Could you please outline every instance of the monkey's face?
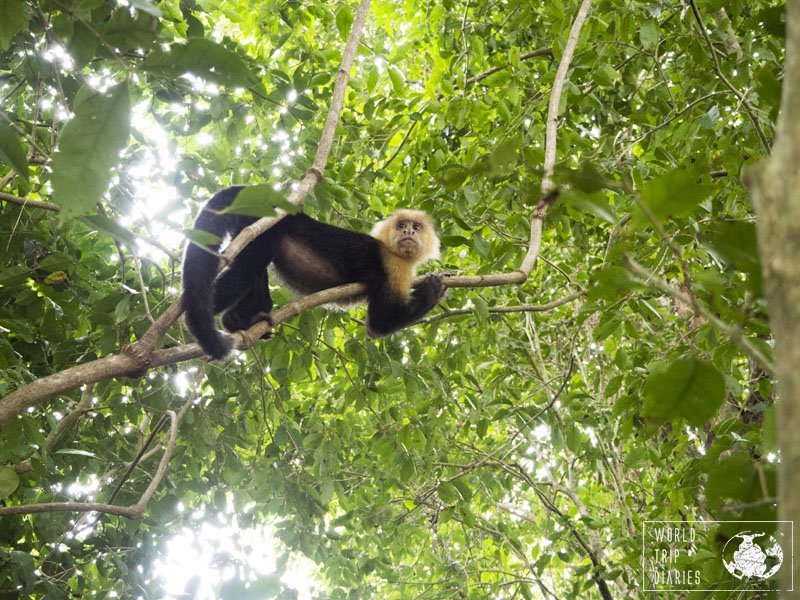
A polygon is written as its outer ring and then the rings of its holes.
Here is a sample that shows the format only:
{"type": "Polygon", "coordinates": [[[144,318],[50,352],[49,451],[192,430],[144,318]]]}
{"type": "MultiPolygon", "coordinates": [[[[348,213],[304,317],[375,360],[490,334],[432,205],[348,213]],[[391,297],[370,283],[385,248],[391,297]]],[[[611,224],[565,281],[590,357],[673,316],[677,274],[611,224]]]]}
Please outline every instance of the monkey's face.
{"type": "Polygon", "coordinates": [[[372,231],[371,235],[382,242],[396,255],[414,264],[439,257],[439,242],[432,219],[424,211],[404,209],[399,209],[386,219],[376,224],[372,231]]]}
{"type": "Polygon", "coordinates": [[[425,241],[428,234],[423,223],[410,219],[398,219],[394,225],[391,234],[391,245],[396,251],[400,255],[407,259],[413,259],[419,256],[422,252],[425,245],[425,241]]]}

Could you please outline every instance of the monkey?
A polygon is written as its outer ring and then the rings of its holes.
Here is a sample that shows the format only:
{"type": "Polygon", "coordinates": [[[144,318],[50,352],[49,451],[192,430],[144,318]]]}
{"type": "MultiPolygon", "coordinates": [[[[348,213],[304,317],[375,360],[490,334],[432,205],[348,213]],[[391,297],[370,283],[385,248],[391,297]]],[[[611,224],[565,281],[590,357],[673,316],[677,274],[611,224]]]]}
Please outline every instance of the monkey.
{"type": "MultiPolygon", "coordinates": [[[[269,291],[268,265],[272,266],[280,281],[293,292],[302,296],[349,283],[362,283],[366,285],[365,293],[335,303],[343,307],[359,302],[367,301],[366,332],[370,338],[382,337],[415,323],[441,302],[446,290],[442,276],[431,273],[416,285],[412,284],[417,265],[440,256],[440,243],[430,216],[421,210],[400,209],[376,224],[369,235],[317,221],[301,212],[285,216],[246,246],[217,277],[219,242],[206,249],[191,241],[187,244],[183,265],[183,302],[188,328],[208,356],[217,361],[228,357],[235,339],[215,329],[214,315],[223,311],[222,326],[229,332],[244,330],[263,320],[270,322],[273,303],[269,291]]],[[[194,229],[209,232],[221,239],[235,237],[242,229],[256,221],[255,217],[220,212],[231,205],[244,186],[233,186],[219,191],[204,205],[194,223],[194,229]]]]}

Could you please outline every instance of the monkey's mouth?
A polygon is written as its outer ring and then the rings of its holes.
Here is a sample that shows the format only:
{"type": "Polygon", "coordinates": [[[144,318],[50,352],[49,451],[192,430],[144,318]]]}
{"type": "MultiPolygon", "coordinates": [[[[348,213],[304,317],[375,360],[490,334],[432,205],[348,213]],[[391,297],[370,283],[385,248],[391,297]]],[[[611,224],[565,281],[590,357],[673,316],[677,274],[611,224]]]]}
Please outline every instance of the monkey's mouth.
{"type": "Polygon", "coordinates": [[[402,244],[406,242],[410,242],[415,245],[419,243],[418,242],[415,238],[408,236],[400,239],[398,243],[402,244]]]}

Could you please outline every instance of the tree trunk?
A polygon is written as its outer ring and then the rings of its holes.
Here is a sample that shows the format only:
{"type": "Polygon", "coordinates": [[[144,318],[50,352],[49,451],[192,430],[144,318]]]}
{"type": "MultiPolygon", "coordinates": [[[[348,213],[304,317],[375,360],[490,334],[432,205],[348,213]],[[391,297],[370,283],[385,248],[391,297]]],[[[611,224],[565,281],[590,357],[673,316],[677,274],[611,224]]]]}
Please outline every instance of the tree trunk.
{"type": "MultiPolygon", "coordinates": [[[[772,331],[775,339],[775,358],[778,398],[776,405],[781,461],[779,467],[779,519],[800,524],[800,498],[795,485],[800,478],[800,0],[790,0],[787,4],[786,66],[782,92],[781,111],[777,126],[777,135],[771,156],[748,170],[743,177],[756,206],[759,249],[772,331]]],[[[781,569],[781,590],[789,590],[793,580],[800,582],[799,560],[790,568],[781,569]]],[[[786,536],[791,535],[791,524],[783,524],[781,531],[786,536]]]]}

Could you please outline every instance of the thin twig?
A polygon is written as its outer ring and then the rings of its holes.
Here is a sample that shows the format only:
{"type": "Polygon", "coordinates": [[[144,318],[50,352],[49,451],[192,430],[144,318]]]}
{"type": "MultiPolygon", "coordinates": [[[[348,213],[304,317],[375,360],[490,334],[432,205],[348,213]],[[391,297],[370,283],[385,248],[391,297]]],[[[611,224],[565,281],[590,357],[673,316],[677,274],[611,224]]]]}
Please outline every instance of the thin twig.
{"type": "MultiPolygon", "coordinates": [[[[491,68],[486,71],[473,76],[466,80],[466,85],[467,87],[483,80],[498,72],[499,72],[510,67],[506,64],[491,68]]],[[[520,55],[519,60],[524,61],[535,57],[546,56],[553,57],[553,51],[549,48],[541,48],[520,55]]]]}
{"type": "Polygon", "coordinates": [[[699,316],[703,318],[728,337],[746,354],[774,377],[775,371],[773,363],[747,338],[739,327],[724,322],[701,303],[693,300],[691,296],[675,288],[634,260],[629,256],[625,256],[625,264],[629,271],[645,283],[652,285],[667,295],[689,307],[699,316]]]}
{"type": "MultiPolygon", "coordinates": [[[[545,312],[568,303],[585,295],[585,292],[579,291],[562,298],[543,305],[526,305],[491,307],[488,308],[488,312],[492,314],[528,312],[545,312]]],[[[426,319],[420,321],[421,326],[429,324],[456,316],[466,315],[475,313],[477,309],[471,308],[448,310],[426,319]]]]}
{"type": "Polygon", "coordinates": [[[690,0],[690,5],[694,16],[711,55],[714,70],[720,80],[737,98],[747,113],[751,121],[764,148],[766,154],[770,154],[770,145],[752,106],[746,96],[735,87],[727,78],[722,71],[721,65],[715,48],[714,47],[695,1],[696,0],[690,0]]]}
{"type": "Polygon", "coordinates": [[[171,422],[169,438],[164,450],[164,454],[150,483],[140,498],[135,504],[125,507],[104,503],[61,502],[26,505],[19,505],[7,507],[0,507],[0,516],[5,516],[51,512],[96,512],[121,516],[133,519],[139,519],[143,517],[145,508],[164,476],[176,444],[178,419],[175,411],[169,410],[165,412],[171,422]]]}

